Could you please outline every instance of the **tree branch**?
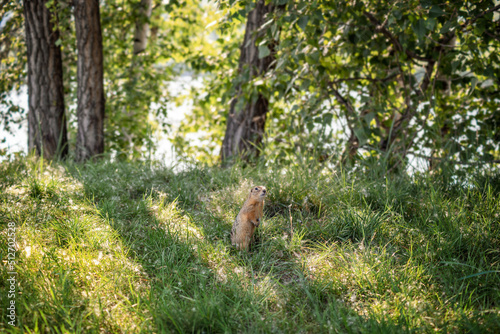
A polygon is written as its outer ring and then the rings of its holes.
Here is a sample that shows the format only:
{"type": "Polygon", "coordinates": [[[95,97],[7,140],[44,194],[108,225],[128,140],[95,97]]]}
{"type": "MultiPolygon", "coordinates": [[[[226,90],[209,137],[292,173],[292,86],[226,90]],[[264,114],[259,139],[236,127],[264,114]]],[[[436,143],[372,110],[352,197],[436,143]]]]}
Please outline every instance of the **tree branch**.
{"type": "Polygon", "coordinates": [[[460,26],[463,28],[464,28],[469,25],[472,24],[478,19],[487,14],[491,12],[497,11],[500,9],[500,5],[498,5],[494,7],[489,9],[490,10],[485,11],[473,18],[467,21],[460,26]]]}
{"type": "MultiPolygon", "coordinates": [[[[354,114],[355,112],[352,106],[349,101],[344,98],[338,91],[338,90],[333,87],[331,87],[333,93],[339,102],[343,104],[349,112],[349,113],[354,114]]],[[[331,85],[334,83],[332,82],[329,84],[331,85]]]]}
{"type": "Polygon", "coordinates": [[[347,125],[350,131],[350,135],[348,141],[348,143],[343,152],[341,162],[345,162],[347,158],[346,154],[348,153],[350,157],[354,156],[357,151],[359,147],[359,142],[354,132],[354,130],[350,123],[349,118],[349,114],[355,115],[355,111],[350,102],[343,97],[334,86],[334,82],[328,82],[331,87],[333,94],[339,102],[345,106],[347,111],[345,115],[346,119],[347,125]]]}
{"type": "Polygon", "coordinates": [[[398,73],[393,74],[381,79],[377,78],[361,77],[346,78],[340,79],[335,80],[330,82],[330,84],[336,84],[341,82],[354,81],[359,81],[366,80],[372,82],[386,82],[399,76],[400,75],[399,71],[398,73]]]}
{"type": "Polygon", "coordinates": [[[364,12],[364,14],[370,21],[375,27],[375,31],[380,32],[388,38],[394,46],[398,52],[404,52],[408,57],[412,59],[416,59],[422,61],[429,61],[433,59],[431,59],[420,56],[409,50],[405,50],[402,46],[397,38],[383,25],[380,22],[374,15],[368,12],[364,12]]]}

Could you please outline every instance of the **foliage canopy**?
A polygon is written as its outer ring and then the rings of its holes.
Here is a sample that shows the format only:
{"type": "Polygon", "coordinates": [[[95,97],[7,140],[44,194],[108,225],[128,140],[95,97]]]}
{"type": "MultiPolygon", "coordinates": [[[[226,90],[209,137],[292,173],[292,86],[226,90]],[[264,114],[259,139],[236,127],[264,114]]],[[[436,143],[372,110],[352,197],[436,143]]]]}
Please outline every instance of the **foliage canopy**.
{"type": "MultiPolygon", "coordinates": [[[[107,149],[118,152],[124,157],[140,157],[148,147],[155,147],[150,135],[156,131],[166,131],[167,102],[192,101],[193,107],[179,127],[171,130],[170,137],[178,152],[185,158],[212,164],[217,162],[229,105],[237,86],[243,87],[244,95],[239,104],[262,93],[270,99],[264,155],[265,160],[289,161],[297,153],[312,152],[321,159],[377,162],[396,170],[403,168],[411,156],[427,157],[432,168],[439,159],[466,162],[490,162],[500,159],[499,63],[500,39],[498,4],[495,0],[441,2],[436,0],[406,1],[350,1],[346,2],[273,0],[276,9],[260,29],[265,33],[257,40],[260,58],[272,53],[275,58],[273,68],[262,76],[250,79],[245,71],[238,72],[238,58],[247,15],[256,1],[243,0],[155,2],[150,20],[151,33],[146,51],[138,55],[132,53],[133,26],[139,18],[139,2],[109,0],[101,7],[104,47],[107,118],[106,123],[107,149]],[[202,87],[195,86],[181,97],[170,93],[168,82],[175,83],[182,73],[203,81],[202,87]]],[[[1,11],[2,20],[0,89],[3,125],[8,128],[15,116],[24,114],[8,98],[12,91],[22,88],[25,73],[22,10],[17,2],[5,1],[1,11]]],[[[69,0],[50,3],[57,16],[65,65],[66,94],[70,122],[70,135],[75,132],[75,44],[69,0]]]]}
{"type": "MultiPolygon", "coordinates": [[[[269,53],[268,43],[279,40],[275,53],[275,68],[264,76],[248,81],[244,74],[224,71],[229,61],[219,58],[219,71],[207,81],[206,95],[199,94],[198,109],[188,124],[198,124],[183,130],[211,130],[213,142],[219,142],[228,100],[233,97],[231,88],[243,80],[249,100],[258,92],[270,97],[272,102],[270,113],[266,146],[267,158],[286,159],[296,151],[312,151],[324,156],[373,159],[396,166],[413,154],[465,161],[488,161],[499,158],[500,119],[498,78],[499,72],[499,52],[498,5],[493,1],[470,2],[408,1],[392,1],[386,2],[364,1],[337,2],[325,1],[274,1],[278,8],[262,28],[268,34],[258,42],[262,57],[269,53]]],[[[254,1],[219,1],[221,7],[227,11],[222,28],[241,26],[254,1]]]]}

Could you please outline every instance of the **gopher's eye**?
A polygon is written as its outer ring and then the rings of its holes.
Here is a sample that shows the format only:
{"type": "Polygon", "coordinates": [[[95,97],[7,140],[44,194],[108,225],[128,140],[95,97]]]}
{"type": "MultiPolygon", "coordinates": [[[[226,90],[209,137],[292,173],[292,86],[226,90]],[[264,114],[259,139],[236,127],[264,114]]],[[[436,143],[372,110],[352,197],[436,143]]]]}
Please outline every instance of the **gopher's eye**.
{"type": "Polygon", "coordinates": [[[256,190],[258,190],[257,186],[255,189],[256,190]]]}

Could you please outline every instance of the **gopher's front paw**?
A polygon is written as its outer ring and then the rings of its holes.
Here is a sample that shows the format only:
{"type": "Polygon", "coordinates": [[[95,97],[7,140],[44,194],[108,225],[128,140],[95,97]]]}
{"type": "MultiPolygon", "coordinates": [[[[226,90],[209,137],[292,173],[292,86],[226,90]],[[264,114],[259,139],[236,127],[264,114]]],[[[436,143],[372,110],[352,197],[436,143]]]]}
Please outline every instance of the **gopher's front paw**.
{"type": "Polygon", "coordinates": [[[251,223],[256,227],[258,227],[260,224],[260,219],[256,219],[256,221],[252,221],[251,219],[251,223]]]}

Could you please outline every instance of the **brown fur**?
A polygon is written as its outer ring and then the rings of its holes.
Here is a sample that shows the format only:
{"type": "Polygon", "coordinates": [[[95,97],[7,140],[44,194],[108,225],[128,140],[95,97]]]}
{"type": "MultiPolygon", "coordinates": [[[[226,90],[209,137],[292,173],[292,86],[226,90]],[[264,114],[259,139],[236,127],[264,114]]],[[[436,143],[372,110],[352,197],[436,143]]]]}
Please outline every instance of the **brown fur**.
{"type": "Polygon", "coordinates": [[[259,226],[262,220],[263,214],[264,199],[266,195],[266,188],[263,186],[254,186],[251,190],[248,198],[241,209],[234,222],[231,233],[231,239],[232,245],[236,246],[237,249],[244,250],[248,250],[252,238],[256,228],[259,226]]]}

